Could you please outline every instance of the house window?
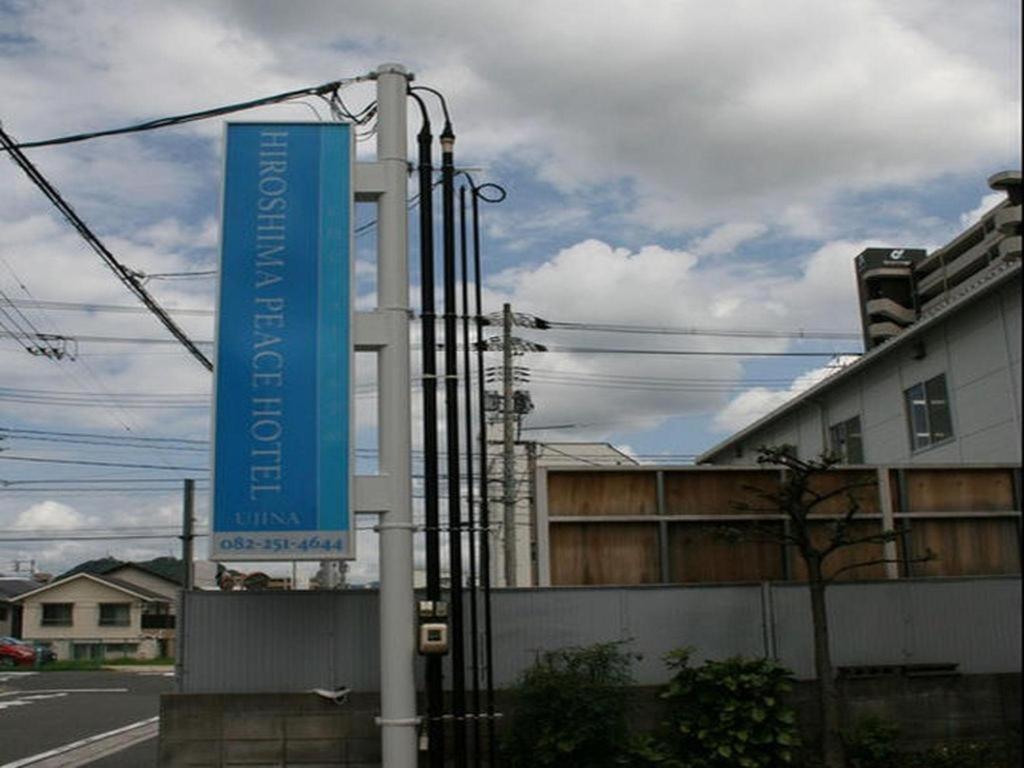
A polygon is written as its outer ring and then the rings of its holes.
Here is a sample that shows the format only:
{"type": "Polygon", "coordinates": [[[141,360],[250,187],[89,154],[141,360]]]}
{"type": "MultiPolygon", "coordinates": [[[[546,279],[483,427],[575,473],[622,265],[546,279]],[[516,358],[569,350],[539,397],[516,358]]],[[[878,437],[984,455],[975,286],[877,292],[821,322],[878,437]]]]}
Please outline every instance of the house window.
{"type": "Polygon", "coordinates": [[[0,621],[7,621],[8,617],[8,610],[6,606],[0,606],[0,621]]]}
{"type": "Polygon", "coordinates": [[[136,656],[138,649],[138,644],[132,643],[107,643],[102,646],[102,652],[103,658],[115,659],[118,658],[130,658],[136,656]]]}
{"type": "Polygon", "coordinates": [[[122,627],[130,625],[130,603],[101,603],[99,606],[99,626],[115,626],[122,627]]]}
{"type": "Polygon", "coordinates": [[[831,426],[830,431],[831,452],[845,464],[863,464],[864,458],[859,415],[852,418],[831,426]]]}
{"type": "Polygon", "coordinates": [[[73,614],[73,603],[42,603],[42,617],[41,622],[42,626],[71,626],[73,614]]]}
{"type": "Polygon", "coordinates": [[[950,407],[947,391],[945,375],[941,374],[924,382],[915,385],[905,391],[910,438],[912,450],[919,450],[952,437],[953,433],[950,407]]]}

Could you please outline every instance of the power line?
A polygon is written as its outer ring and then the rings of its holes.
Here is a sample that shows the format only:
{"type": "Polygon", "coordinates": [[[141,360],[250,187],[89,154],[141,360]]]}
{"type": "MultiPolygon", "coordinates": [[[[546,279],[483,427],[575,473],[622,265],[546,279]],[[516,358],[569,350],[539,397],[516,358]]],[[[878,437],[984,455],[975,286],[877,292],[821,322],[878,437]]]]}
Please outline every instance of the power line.
{"type": "Polygon", "coordinates": [[[830,339],[841,339],[858,340],[863,337],[860,333],[840,331],[794,329],[766,329],[673,327],[602,323],[592,323],[568,321],[545,321],[546,325],[553,330],[585,331],[611,333],[700,336],[740,338],[830,339]]]}
{"type": "MultiPolygon", "coordinates": [[[[85,373],[93,382],[99,391],[109,396],[109,393],[94,369],[86,360],[82,360],[73,355],[70,356],[80,364],[74,367],[58,366],[59,373],[70,380],[74,380],[81,384],[86,384],[82,380],[81,371],[85,373]]],[[[36,310],[55,333],[57,338],[64,338],[55,322],[51,319],[46,309],[40,306],[36,297],[16,272],[7,259],[0,255],[0,260],[22,291],[35,306],[31,307],[36,310]]],[[[110,412],[118,423],[128,432],[132,431],[130,424],[131,418],[127,413],[122,411],[125,418],[117,412],[116,403],[112,403],[110,412]]],[[[57,362],[67,355],[67,343],[62,341],[55,354],[45,355],[48,359],[57,362]]]]}
{"type": "MultiPolygon", "coordinates": [[[[84,541],[95,540],[99,541],[114,540],[129,540],[152,539],[179,538],[181,534],[167,533],[156,533],[154,534],[128,534],[100,535],[58,535],[23,537],[0,537],[0,542],[6,543],[25,542],[72,541],[84,541]]],[[[206,537],[210,534],[200,533],[193,533],[197,537],[206,537]]]]}
{"type": "MultiPolygon", "coordinates": [[[[4,148],[8,151],[81,142],[97,138],[141,132],[173,126],[279,103],[308,96],[325,96],[329,94],[336,94],[339,89],[351,84],[369,79],[369,76],[359,76],[332,81],[316,86],[299,89],[261,98],[179,115],[160,118],[124,127],[69,135],[49,139],[13,144],[4,148]]],[[[363,118],[371,111],[372,104],[359,113],[363,118]]],[[[348,117],[356,117],[346,110],[342,114],[348,117]]]]}
{"type": "MultiPolygon", "coordinates": [[[[83,484],[105,484],[170,483],[177,488],[182,479],[176,478],[164,478],[152,477],[130,478],[103,477],[95,478],[85,477],[87,478],[56,478],[13,480],[0,480],[0,487],[12,487],[26,485],[35,485],[48,484],[53,485],[78,483],[83,484]]],[[[195,483],[200,484],[208,481],[199,478],[195,483]]]]}
{"type": "Polygon", "coordinates": [[[6,435],[0,431],[0,439],[6,438],[10,439],[65,444],[89,445],[93,446],[120,449],[130,449],[135,450],[141,448],[148,450],[155,450],[197,452],[207,453],[208,449],[194,446],[150,445],[143,445],[127,443],[120,444],[116,443],[85,439],[36,436],[26,435],[6,435]]]}
{"type": "MultiPolygon", "coordinates": [[[[108,408],[111,403],[101,400],[78,398],[31,397],[20,395],[11,395],[0,393],[0,402],[5,402],[34,405],[79,407],[90,408],[108,408]]],[[[209,402],[128,402],[117,404],[120,409],[134,410],[188,409],[203,410],[209,407],[209,402]]]]}
{"type": "Polygon", "coordinates": [[[852,351],[832,351],[810,352],[805,351],[783,352],[708,350],[668,350],[646,349],[604,348],[580,347],[565,347],[551,346],[545,351],[552,352],[562,352],[582,354],[615,354],[638,355],[691,356],[725,356],[748,357],[823,357],[860,356],[862,352],[852,351]]]}
{"type": "MultiPolygon", "coordinates": [[[[23,307],[67,311],[101,312],[120,313],[147,313],[148,309],[139,306],[44,300],[25,301],[18,299],[5,298],[0,293],[0,307],[7,306],[19,308],[23,307]]],[[[189,308],[167,308],[168,313],[172,315],[205,316],[211,317],[215,314],[213,309],[189,308]]]]}
{"type": "Polygon", "coordinates": [[[197,271],[154,273],[137,272],[137,274],[145,280],[195,279],[211,277],[217,275],[217,270],[200,270],[197,271]]]}
{"type": "Polygon", "coordinates": [[[118,278],[151,312],[178,341],[209,371],[213,371],[213,364],[199,348],[145,289],[131,270],[119,262],[104,244],[91,230],[59,193],[18,148],[8,134],[0,126],[0,146],[6,148],[11,158],[69,222],[118,278]]]}
{"type": "Polygon", "coordinates": [[[196,467],[165,465],[158,465],[81,460],[58,459],[39,457],[12,456],[0,454],[0,460],[11,461],[88,466],[101,466],[178,471],[184,471],[206,473],[210,469],[203,467],[196,467]]]}
{"type": "Polygon", "coordinates": [[[89,432],[69,432],[21,428],[0,426],[0,432],[31,434],[71,437],[78,437],[129,441],[147,443],[181,443],[197,445],[207,445],[211,441],[207,440],[153,436],[147,436],[93,433],[89,432]]]}
{"type": "MultiPolygon", "coordinates": [[[[143,344],[173,344],[178,343],[171,339],[146,337],[130,337],[95,335],[76,335],[38,334],[39,339],[50,341],[63,341],[106,343],[143,344]]],[[[196,347],[201,346],[212,346],[213,342],[209,340],[189,340],[189,344],[196,347]]],[[[0,337],[10,335],[6,333],[0,333],[0,337]]]]}

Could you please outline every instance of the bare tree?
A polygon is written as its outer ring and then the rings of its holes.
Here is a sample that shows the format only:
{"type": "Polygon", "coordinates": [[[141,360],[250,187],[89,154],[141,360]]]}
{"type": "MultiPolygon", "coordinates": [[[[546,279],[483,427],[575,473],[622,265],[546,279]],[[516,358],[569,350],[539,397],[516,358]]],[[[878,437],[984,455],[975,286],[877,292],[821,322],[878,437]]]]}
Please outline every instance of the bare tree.
{"type": "MultiPolygon", "coordinates": [[[[729,528],[729,536],[746,540],[781,544],[797,550],[806,568],[813,627],[814,665],[818,683],[819,705],[822,717],[821,758],[825,768],[843,768],[844,762],[838,689],[831,657],[825,590],[840,574],[859,568],[893,562],[892,558],[874,554],[863,557],[851,548],[884,545],[895,540],[899,534],[893,530],[866,530],[861,512],[865,494],[862,489],[878,486],[876,477],[860,478],[851,482],[833,482],[839,473],[830,472],[841,461],[828,453],[815,460],[800,460],[791,446],[761,447],[757,460],[760,465],[777,467],[782,470],[782,481],[769,489],[751,486],[744,487],[757,501],[734,503],[736,511],[772,515],[763,522],[756,521],[743,528],[729,528]],[[845,550],[848,556],[840,567],[828,567],[830,558],[845,550]]],[[[929,552],[910,561],[915,562],[931,559],[933,555],[929,552]]]]}

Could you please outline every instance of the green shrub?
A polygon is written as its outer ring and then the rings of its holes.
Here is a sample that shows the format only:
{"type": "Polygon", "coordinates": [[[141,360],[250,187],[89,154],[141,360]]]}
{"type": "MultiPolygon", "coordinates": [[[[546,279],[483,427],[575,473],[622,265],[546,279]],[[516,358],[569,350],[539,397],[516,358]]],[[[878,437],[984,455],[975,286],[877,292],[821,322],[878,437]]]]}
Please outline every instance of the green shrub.
{"type": "Polygon", "coordinates": [[[689,666],[692,649],[682,649],[668,654],[665,661],[676,672],[661,697],[669,704],[668,718],[664,724],[663,751],[673,764],[693,768],[774,768],[794,765],[799,739],[794,711],[783,704],[783,696],[792,689],[790,671],[769,660],[732,658],[721,661],[708,661],[696,668],[689,666]]]}
{"type": "Polygon", "coordinates": [[[631,666],[634,657],[624,651],[624,643],[616,642],[546,652],[524,673],[513,690],[515,703],[510,731],[503,745],[504,764],[510,768],[611,768],[630,764],[631,742],[625,717],[628,700],[628,686],[632,683],[631,666]]]}
{"type": "Polygon", "coordinates": [[[900,764],[900,755],[897,744],[900,728],[874,715],[869,715],[859,720],[852,730],[843,734],[846,756],[852,768],[892,768],[900,764]]]}
{"type": "Polygon", "coordinates": [[[1014,755],[1008,745],[1001,742],[989,742],[967,741],[941,744],[931,748],[925,752],[907,755],[904,764],[907,768],[1014,768],[1019,765],[1019,755],[1014,755]]]}
{"type": "Polygon", "coordinates": [[[1011,768],[1019,765],[1019,756],[1014,756],[1011,749],[1004,742],[986,742],[970,741],[942,743],[923,751],[913,752],[901,752],[896,745],[900,729],[876,716],[868,716],[857,723],[854,729],[844,736],[847,759],[851,768],[1011,768]]]}

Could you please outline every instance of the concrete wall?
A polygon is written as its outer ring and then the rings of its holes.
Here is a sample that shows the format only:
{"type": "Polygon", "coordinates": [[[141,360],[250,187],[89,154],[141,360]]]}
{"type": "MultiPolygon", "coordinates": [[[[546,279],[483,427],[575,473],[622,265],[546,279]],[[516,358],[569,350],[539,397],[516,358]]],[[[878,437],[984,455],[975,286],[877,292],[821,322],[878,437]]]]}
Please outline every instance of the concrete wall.
{"type": "MultiPolygon", "coordinates": [[[[379,710],[379,697],[374,694],[353,695],[335,705],[313,694],[172,694],[162,696],[159,753],[160,768],[228,768],[258,765],[300,765],[323,768],[367,768],[380,766],[380,730],[373,719],[379,710]]],[[[878,716],[900,728],[899,742],[904,749],[922,750],[939,741],[999,739],[1020,745],[1021,679],[1019,674],[949,675],[923,677],[888,676],[840,681],[841,715],[845,727],[851,727],[863,716],[878,716]]],[[[659,698],[660,688],[648,686],[631,689],[627,705],[630,728],[635,732],[652,732],[664,718],[664,701],[659,698]]],[[[798,683],[786,702],[795,708],[804,744],[813,744],[821,725],[815,687],[809,683],[798,683]]],[[[499,741],[515,716],[515,696],[500,690],[495,698],[499,741]]],[[[453,744],[453,733],[449,727],[446,744],[453,744]]]]}
{"type": "Polygon", "coordinates": [[[819,455],[828,445],[828,427],[859,414],[866,464],[1021,462],[1021,296],[1019,282],[1012,281],[989,296],[962,309],[923,334],[925,357],[915,360],[912,344],[898,345],[862,370],[743,438],[738,454],[735,446],[709,457],[712,464],[755,464],[759,445],[797,444],[801,458],[819,455]],[[915,451],[911,449],[904,393],[907,388],[942,373],[946,375],[955,436],[950,440],[915,451]]]}
{"type": "MultiPolygon", "coordinates": [[[[162,697],[159,766],[202,768],[294,764],[355,768],[379,766],[379,674],[377,593],[361,591],[308,593],[188,593],[185,603],[186,633],[184,693],[162,697]],[[354,689],[345,702],[334,705],[309,690],[342,688],[354,689]]],[[[873,676],[842,680],[844,722],[849,727],[860,717],[872,713],[902,726],[907,747],[923,747],[935,740],[966,738],[1019,738],[1020,713],[1021,582],[1019,578],[976,578],[837,584],[830,589],[829,606],[835,663],[841,667],[874,667],[873,676]],[[917,678],[914,664],[957,664],[955,672],[917,678]]],[[[728,586],[528,589],[499,590],[493,595],[496,685],[508,688],[543,650],[624,639],[640,657],[633,669],[638,686],[630,696],[630,719],[637,730],[652,730],[662,718],[657,687],[669,678],[660,657],[668,650],[690,644],[698,649],[697,659],[735,655],[776,657],[805,681],[812,676],[810,619],[806,586],[787,584],[737,584],[728,586]]],[[[790,697],[808,741],[818,728],[813,686],[804,681],[790,697]]],[[[514,714],[514,697],[498,690],[499,731],[514,714]]]]}
{"type": "Polygon", "coordinates": [[[373,720],[379,708],[379,698],[375,696],[352,697],[343,704],[336,704],[314,694],[266,695],[172,695],[161,696],[159,751],[159,766],[164,767],[220,768],[224,766],[263,766],[304,765],[310,768],[336,766],[367,768],[380,765],[379,730],[373,720]]]}
{"type": "MultiPolygon", "coordinates": [[[[803,679],[812,677],[809,599],[805,585],[780,583],[711,586],[521,589],[495,591],[493,602],[494,679],[498,687],[510,686],[542,650],[629,639],[631,649],[643,656],[635,671],[639,685],[659,685],[668,678],[660,657],[674,647],[695,646],[699,657],[774,656],[803,679]]],[[[181,691],[188,693],[299,692],[317,688],[347,687],[360,693],[379,690],[379,638],[377,593],[363,590],[346,592],[240,593],[191,592],[186,599],[185,671],[181,691]]],[[[952,663],[965,674],[1021,672],[1021,579],[994,577],[835,584],[829,591],[834,660],[840,666],[952,663]]]]}

